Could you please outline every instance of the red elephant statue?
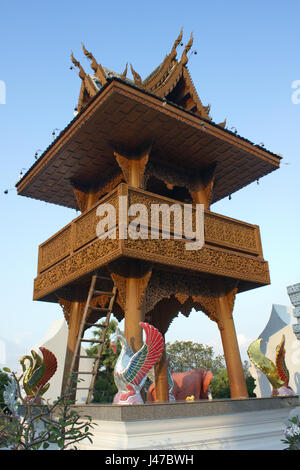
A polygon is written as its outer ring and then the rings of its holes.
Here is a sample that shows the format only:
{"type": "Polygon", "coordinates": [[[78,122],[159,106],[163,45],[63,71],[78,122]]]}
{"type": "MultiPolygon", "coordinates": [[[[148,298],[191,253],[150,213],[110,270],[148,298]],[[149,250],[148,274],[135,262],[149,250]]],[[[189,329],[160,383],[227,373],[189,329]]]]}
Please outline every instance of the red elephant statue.
{"type": "MultiPolygon", "coordinates": [[[[207,371],[203,369],[196,369],[185,372],[178,372],[172,373],[172,377],[174,385],[172,389],[172,394],[176,400],[185,400],[189,396],[193,395],[195,400],[204,399],[208,399],[208,395],[210,391],[209,386],[213,375],[211,371],[207,371]]],[[[148,390],[147,395],[147,402],[156,401],[156,397],[155,386],[153,382],[148,390]]]]}

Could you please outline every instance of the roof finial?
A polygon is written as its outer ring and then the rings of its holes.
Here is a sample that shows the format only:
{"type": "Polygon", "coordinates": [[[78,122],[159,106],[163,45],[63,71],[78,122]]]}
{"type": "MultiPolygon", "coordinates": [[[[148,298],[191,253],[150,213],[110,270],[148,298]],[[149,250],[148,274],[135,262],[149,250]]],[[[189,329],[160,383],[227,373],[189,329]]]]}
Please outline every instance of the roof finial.
{"type": "Polygon", "coordinates": [[[101,64],[98,63],[91,52],[87,51],[83,43],[82,44],[83,52],[88,59],[91,60],[91,67],[94,71],[95,72],[95,76],[100,80],[101,85],[104,85],[106,82],[106,75],[101,65],[101,64]]]}
{"type": "Polygon", "coordinates": [[[143,85],[142,84],[142,80],[141,77],[133,68],[132,64],[130,64],[132,74],[134,79],[134,83],[139,86],[143,85]]]}
{"type": "Polygon", "coordinates": [[[180,43],[181,43],[183,35],[183,29],[182,27],[180,33],[178,37],[175,41],[172,49],[170,54],[172,59],[175,59],[177,55],[177,48],[180,43]]]}
{"type": "Polygon", "coordinates": [[[121,76],[121,79],[125,80],[127,76],[127,72],[128,62],[127,62],[124,70],[121,76]]]}
{"type": "Polygon", "coordinates": [[[85,55],[90,61],[91,59],[91,67],[96,73],[98,66],[98,64],[96,60],[92,54],[91,52],[87,51],[83,43],[82,44],[82,48],[85,55]]]}
{"type": "Polygon", "coordinates": [[[80,62],[75,59],[72,50],[71,52],[71,58],[72,62],[75,66],[75,67],[79,68],[79,76],[83,81],[84,79],[86,75],[86,74],[80,63],[80,62]]]}
{"type": "Polygon", "coordinates": [[[217,125],[220,125],[218,126],[225,128],[227,120],[226,121],[226,117],[225,120],[217,125]]]}
{"type": "Polygon", "coordinates": [[[193,33],[191,33],[190,39],[188,43],[185,47],[184,51],[181,58],[181,63],[184,65],[186,65],[188,61],[187,53],[188,53],[192,46],[193,42],[193,33]]]}

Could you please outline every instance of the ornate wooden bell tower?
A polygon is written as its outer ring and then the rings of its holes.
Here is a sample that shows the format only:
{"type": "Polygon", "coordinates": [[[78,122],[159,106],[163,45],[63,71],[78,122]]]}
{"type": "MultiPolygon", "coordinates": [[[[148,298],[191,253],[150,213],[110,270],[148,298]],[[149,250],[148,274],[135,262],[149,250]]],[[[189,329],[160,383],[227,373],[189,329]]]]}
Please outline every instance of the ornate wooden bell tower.
{"type": "MultiPolygon", "coordinates": [[[[98,63],[92,54],[83,47],[84,53],[91,62],[92,74],[87,74],[72,54],[72,62],[79,70],[81,88],[76,116],[45,151],[17,185],[18,194],[81,210],[80,215],[39,247],[38,272],[34,284],[34,299],[59,303],[62,307],[69,329],[65,375],[68,374],[92,275],[95,271],[110,279],[102,282],[115,285],[119,289],[113,314],[120,320],[125,317],[125,336],[135,351],[142,345],[142,331],[138,322],[146,320],[165,334],[171,322],[181,312],[187,317],[193,308],[206,314],[219,327],[226,361],[232,398],[248,397],[247,393],[233,319],[234,300],[237,293],[270,284],[268,264],[263,258],[259,227],[212,212],[210,208],[211,204],[229,195],[279,167],[280,157],[226,129],[225,122],[216,125],[210,117],[210,106],[204,106],[198,96],[187,68],[188,56],[193,40],[192,36],[183,51],[181,58],[177,60],[177,49],[182,39],[182,31],[164,60],[144,81],[131,65],[132,79],[127,78],[127,66],[122,74],[114,73],[98,63]],[[145,220],[139,238],[98,238],[96,230],[99,220],[97,209],[103,203],[112,204],[118,216],[120,195],[127,205],[140,204],[150,210],[153,204],[165,205],[204,204],[205,245],[199,250],[185,250],[185,239],[165,239],[161,219],[157,228],[158,238],[142,237],[142,231],[148,231],[150,221],[145,220]]],[[[156,387],[158,400],[168,400],[166,361],[164,355],[156,368],[156,387]]],[[[94,298],[94,305],[105,306],[109,300],[103,294],[94,298]]],[[[174,218],[170,217],[171,233],[176,236],[174,218]]],[[[92,312],[93,321],[102,316],[101,312],[92,312]]],[[[133,219],[127,214],[127,223],[133,219]]]]}

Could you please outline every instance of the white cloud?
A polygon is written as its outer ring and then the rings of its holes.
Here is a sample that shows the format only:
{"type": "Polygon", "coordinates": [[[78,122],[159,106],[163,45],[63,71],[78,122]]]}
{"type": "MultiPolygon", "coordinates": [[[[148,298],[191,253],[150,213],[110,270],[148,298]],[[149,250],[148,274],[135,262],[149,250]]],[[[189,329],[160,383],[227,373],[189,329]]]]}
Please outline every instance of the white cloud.
{"type": "Polygon", "coordinates": [[[241,333],[237,335],[237,337],[238,343],[240,347],[246,347],[251,343],[252,339],[248,338],[242,333],[241,333]]]}

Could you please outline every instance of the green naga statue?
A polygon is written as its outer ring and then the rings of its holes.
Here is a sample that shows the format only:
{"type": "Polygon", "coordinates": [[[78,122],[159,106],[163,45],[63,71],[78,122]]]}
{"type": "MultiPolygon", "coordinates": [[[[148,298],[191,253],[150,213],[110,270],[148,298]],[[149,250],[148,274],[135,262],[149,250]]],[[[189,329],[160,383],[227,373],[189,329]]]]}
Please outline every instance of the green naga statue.
{"type": "Polygon", "coordinates": [[[49,389],[50,385],[49,381],[56,371],[57,369],[57,360],[54,354],[49,350],[43,347],[39,348],[43,355],[43,358],[33,350],[31,351],[31,355],[25,355],[20,360],[24,375],[23,382],[23,387],[27,396],[26,399],[29,400],[34,398],[39,391],[38,397],[41,397],[49,389]]]}
{"type": "Polygon", "coordinates": [[[276,348],[275,364],[261,352],[260,345],[263,338],[260,338],[251,343],[247,351],[250,360],[267,378],[273,387],[272,396],[281,395],[279,396],[295,395],[295,394],[289,385],[289,373],[285,361],[285,337],[283,334],[280,344],[276,348]]]}

